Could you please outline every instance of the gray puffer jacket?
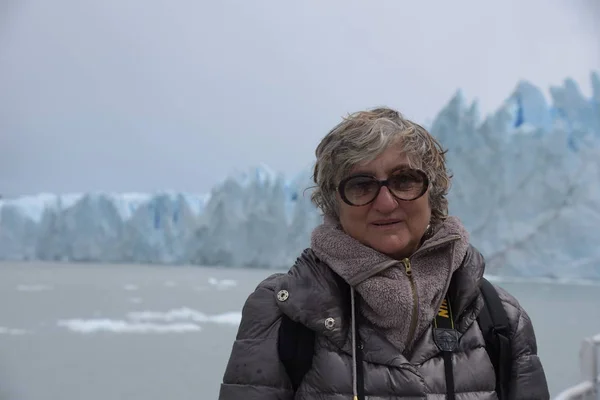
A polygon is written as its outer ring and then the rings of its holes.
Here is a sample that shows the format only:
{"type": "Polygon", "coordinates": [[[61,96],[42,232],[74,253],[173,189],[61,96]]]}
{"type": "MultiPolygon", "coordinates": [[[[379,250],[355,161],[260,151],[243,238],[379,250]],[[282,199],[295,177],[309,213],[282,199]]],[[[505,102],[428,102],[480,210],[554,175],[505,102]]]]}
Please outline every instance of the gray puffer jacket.
{"type": "MultiPolygon", "coordinates": [[[[352,343],[349,304],[347,292],[335,274],[315,256],[311,250],[306,250],[287,274],[275,274],[263,281],[249,297],[243,309],[242,319],[220,390],[219,400],[286,400],[299,399],[340,400],[353,398],[353,376],[352,343]],[[312,369],[306,374],[295,395],[278,353],[278,332],[283,314],[317,332],[312,369]],[[287,290],[288,296],[277,296],[281,290],[287,290]],[[333,317],[334,324],[324,322],[333,317]]],[[[446,399],[446,385],[443,357],[433,340],[431,328],[418,339],[408,356],[403,355],[376,329],[367,323],[358,325],[358,336],[362,339],[365,398],[369,400],[414,399],[446,399]]],[[[457,329],[461,335],[458,349],[453,355],[454,380],[456,400],[485,399],[496,399],[494,370],[484,346],[484,340],[476,319],[483,305],[479,284],[484,268],[483,256],[470,246],[462,265],[453,275],[448,294],[454,313],[457,329]]],[[[537,345],[531,321],[516,299],[501,288],[497,289],[509,318],[512,346],[512,379],[509,398],[528,400],[549,399],[548,387],[543,369],[537,354],[537,345]]]]}

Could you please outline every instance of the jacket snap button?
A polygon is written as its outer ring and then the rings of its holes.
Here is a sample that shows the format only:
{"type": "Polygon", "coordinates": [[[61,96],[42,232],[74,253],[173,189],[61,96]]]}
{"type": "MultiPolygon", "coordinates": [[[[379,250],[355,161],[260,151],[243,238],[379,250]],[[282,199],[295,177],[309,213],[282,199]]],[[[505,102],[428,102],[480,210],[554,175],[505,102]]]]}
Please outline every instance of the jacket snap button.
{"type": "Polygon", "coordinates": [[[280,301],[286,301],[289,297],[289,292],[286,290],[280,290],[277,294],[277,299],[280,301]]]}
{"type": "Polygon", "coordinates": [[[324,322],[326,329],[330,330],[334,329],[335,324],[335,320],[332,318],[330,317],[324,320],[326,321],[324,322]]]}

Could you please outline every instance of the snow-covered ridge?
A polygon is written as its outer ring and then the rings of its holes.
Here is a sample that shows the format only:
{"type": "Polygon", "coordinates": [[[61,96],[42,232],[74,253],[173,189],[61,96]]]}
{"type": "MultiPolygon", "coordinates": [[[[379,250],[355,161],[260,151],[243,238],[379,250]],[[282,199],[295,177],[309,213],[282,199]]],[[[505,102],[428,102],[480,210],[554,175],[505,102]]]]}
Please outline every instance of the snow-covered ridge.
{"type": "Polygon", "coordinates": [[[124,220],[130,219],[141,205],[149,203],[154,199],[164,197],[174,201],[179,197],[183,198],[192,211],[199,216],[210,197],[210,194],[191,194],[185,193],[163,192],[153,194],[132,192],[130,193],[71,193],[63,194],[43,193],[36,195],[24,196],[12,199],[0,199],[0,207],[13,207],[26,217],[35,222],[40,222],[45,212],[49,210],[60,212],[72,208],[79,202],[92,201],[99,201],[106,200],[112,202],[116,210],[124,220]]]}
{"type": "MultiPolygon", "coordinates": [[[[584,98],[573,80],[567,79],[563,85],[550,88],[550,103],[539,89],[527,82],[519,82],[511,94],[495,113],[481,120],[476,103],[468,104],[459,91],[427,126],[448,150],[448,163],[454,178],[449,198],[451,213],[460,217],[471,232],[473,242],[488,259],[488,273],[501,276],[543,277],[567,279],[600,279],[600,247],[596,236],[600,220],[600,81],[598,74],[591,74],[592,98],[584,98]]],[[[48,194],[0,201],[0,259],[27,259],[120,262],[171,263],[279,268],[288,267],[308,244],[311,230],[320,222],[320,215],[310,202],[311,172],[308,168],[289,180],[262,164],[247,171],[233,173],[208,194],[162,193],[96,193],[61,195],[48,194]]]]}

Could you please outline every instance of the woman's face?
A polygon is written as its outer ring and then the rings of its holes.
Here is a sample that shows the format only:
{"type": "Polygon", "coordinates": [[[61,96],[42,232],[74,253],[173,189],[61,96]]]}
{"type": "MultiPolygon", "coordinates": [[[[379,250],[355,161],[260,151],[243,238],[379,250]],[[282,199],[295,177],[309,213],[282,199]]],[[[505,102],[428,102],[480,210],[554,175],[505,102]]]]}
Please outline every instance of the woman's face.
{"type": "MultiPolygon", "coordinates": [[[[400,259],[410,256],[419,246],[421,239],[426,231],[431,217],[431,210],[428,198],[428,189],[423,196],[411,201],[402,201],[394,197],[387,187],[382,187],[374,201],[362,206],[352,206],[344,202],[338,191],[337,196],[339,207],[339,217],[342,227],[347,234],[364,244],[395,259],[400,259]]],[[[399,145],[394,145],[389,148],[376,159],[368,163],[358,165],[351,171],[350,175],[361,173],[371,175],[380,180],[387,179],[397,168],[409,167],[409,161],[399,145]]]]}

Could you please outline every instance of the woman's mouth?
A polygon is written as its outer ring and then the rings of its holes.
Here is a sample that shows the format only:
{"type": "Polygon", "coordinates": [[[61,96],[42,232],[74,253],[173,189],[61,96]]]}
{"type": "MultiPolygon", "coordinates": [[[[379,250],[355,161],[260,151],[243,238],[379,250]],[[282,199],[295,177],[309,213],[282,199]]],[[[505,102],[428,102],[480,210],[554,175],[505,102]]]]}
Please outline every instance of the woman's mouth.
{"type": "Polygon", "coordinates": [[[392,226],[398,224],[403,221],[396,219],[390,219],[388,220],[380,220],[372,222],[373,225],[380,227],[392,226]]]}

